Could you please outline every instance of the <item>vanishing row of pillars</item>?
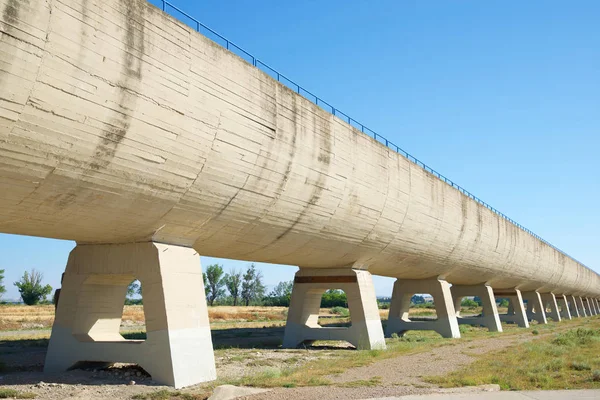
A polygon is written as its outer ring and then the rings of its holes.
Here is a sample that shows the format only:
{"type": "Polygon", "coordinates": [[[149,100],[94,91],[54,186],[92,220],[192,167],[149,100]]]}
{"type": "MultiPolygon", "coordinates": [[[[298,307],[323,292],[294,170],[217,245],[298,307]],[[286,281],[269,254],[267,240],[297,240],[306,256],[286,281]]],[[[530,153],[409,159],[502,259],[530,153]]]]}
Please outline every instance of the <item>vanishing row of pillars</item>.
{"type": "MultiPolygon", "coordinates": [[[[150,373],[155,381],[178,388],[216,379],[216,370],[199,254],[193,249],[159,243],[148,242],[114,245],[77,245],[70,254],[65,272],[45,364],[45,372],[61,373],[81,361],[136,363],[150,373]],[[144,289],[144,310],[146,322],[146,340],[125,340],[119,332],[127,286],[133,279],[140,279],[144,289]]],[[[598,299],[536,292],[521,292],[517,289],[494,292],[489,285],[453,286],[441,279],[399,280],[395,281],[386,330],[386,335],[414,330],[433,330],[445,337],[460,338],[459,324],[482,325],[495,332],[502,332],[501,321],[510,321],[527,328],[531,319],[545,324],[548,317],[557,320],[598,314],[600,310],[598,299]],[[429,293],[434,297],[437,319],[429,321],[411,321],[408,316],[411,297],[418,293],[429,293]],[[481,316],[466,318],[460,315],[461,299],[467,296],[479,296],[484,310],[481,316]],[[498,315],[495,297],[510,298],[510,306],[507,315],[498,315]]],[[[282,347],[294,347],[307,340],[346,340],[360,349],[382,349],[386,346],[371,274],[365,270],[343,269],[300,269],[296,274],[282,347]],[[329,289],[341,289],[346,293],[351,319],[351,327],[323,327],[317,323],[322,294],[329,289]]]]}

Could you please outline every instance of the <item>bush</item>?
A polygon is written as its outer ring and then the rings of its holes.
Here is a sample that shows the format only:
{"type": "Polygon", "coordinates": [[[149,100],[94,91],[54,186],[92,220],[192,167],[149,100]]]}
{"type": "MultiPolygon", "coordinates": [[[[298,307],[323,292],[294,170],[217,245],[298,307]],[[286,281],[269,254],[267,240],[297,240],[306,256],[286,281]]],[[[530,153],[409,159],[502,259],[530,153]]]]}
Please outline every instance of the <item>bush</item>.
{"type": "Polygon", "coordinates": [[[331,309],[331,313],[337,315],[344,316],[342,317],[347,317],[351,314],[349,314],[349,310],[347,308],[336,306],[331,309]]]}
{"type": "Polygon", "coordinates": [[[465,307],[474,308],[478,307],[478,303],[472,299],[466,298],[464,298],[461,302],[461,307],[465,307]]]}
{"type": "Polygon", "coordinates": [[[584,371],[591,370],[591,368],[587,363],[579,362],[572,362],[570,368],[577,371],[584,371]]]}

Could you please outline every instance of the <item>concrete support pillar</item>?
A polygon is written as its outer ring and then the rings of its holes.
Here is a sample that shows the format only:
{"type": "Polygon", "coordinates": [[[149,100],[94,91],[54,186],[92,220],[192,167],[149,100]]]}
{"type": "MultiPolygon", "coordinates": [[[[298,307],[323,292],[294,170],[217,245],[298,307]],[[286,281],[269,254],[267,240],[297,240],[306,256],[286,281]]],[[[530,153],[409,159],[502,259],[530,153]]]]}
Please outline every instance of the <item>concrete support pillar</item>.
{"type": "Polygon", "coordinates": [[[569,305],[569,309],[571,313],[572,317],[580,317],[580,314],[576,299],[576,297],[572,295],[567,295],[567,300],[569,305]]]}
{"type": "Polygon", "coordinates": [[[64,372],[79,361],[119,362],[136,363],[146,370],[155,381],[178,388],[216,379],[216,371],[199,255],[193,249],[176,246],[148,242],[117,245],[77,245],[69,256],[47,354],[44,371],[50,373],[64,372]],[[142,282],[147,335],[147,340],[126,340],[120,335],[119,330],[127,287],[135,278],[142,282]]]}
{"type": "Polygon", "coordinates": [[[592,311],[594,315],[598,315],[598,309],[596,307],[596,303],[593,298],[589,297],[588,296],[588,300],[592,306],[592,311]]]}
{"type": "Polygon", "coordinates": [[[433,279],[415,280],[396,280],[394,285],[388,321],[386,329],[386,335],[390,337],[392,333],[403,333],[410,330],[434,330],[444,337],[449,338],[461,338],[449,284],[445,280],[434,278],[433,279]],[[410,301],[412,296],[418,293],[429,293],[433,296],[437,316],[437,320],[427,321],[411,321],[409,318],[410,301]]]}
{"type": "Polygon", "coordinates": [[[593,299],[595,303],[596,307],[597,311],[598,309],[598,314],[600,314],[600,301],[597,299],[593,299]]]}
{"type": "Polygon", "coordinates": [[[529,292],[522,292],[523,300],[527,300],[527,306],[526,310],[527,316],[529,320],[536,320],[540,324],[547,324],[545,309],[542,301],[540,293],[536,291],[531,291],[529,292]]]}
{"type": "Polygon", "coordinates": [[[494,296],[493,289],[487,284],[480,285],[452,285],[451,291],[454,302],[455,313],[456,313],[458,324],[479,325],[487,327],[490,332],[502,332],[502,328],[494,296]],[[478,296],[482,300],[482,316],[464,318],[460,316],[461,306],[462,299],[467,296],[478,296]]]}
{"type": "Polygon", "coordinates": [[[556,297],[553,293],[544,293],[539,295],[541,296],[544,312],[548,309],[551,311],[546,315],[554,320],[554,321],[559,322],[561,321],[560,313],[559,310],[556,297]]]}
{"type": "Polygon", "coordinates": [[[498,291],[494,292],[496,297],[507,298],[510,300],[507,314],[503,314],[499,315],[501,321],[506,322],[516,323],[519,327],[528,328],[529,324],[527,317],[521,292],[517,289],[512,290],[503,292],[498,291]]]}
{"type": "Polygon", "coordinates": [[[588,297],[584,298],[584,305],[586,309],[588,316],[593,316],[595,315],[594,310],[591,304],[591,302],[588,297]]]}
{"type": "Polygon", "coordinates": [[[589,315],[586,310],[584,306],[584,302],[582,297],[578,296],[576,298],[575,296],[577,308],[579,313],[581,317],[586,317],[589,315]]]}
{"type": "Polygon", "coordinates": [[[296,273],[284,336],[283,348],[294,348],[304,341],[309,340],[344,340],[349,342],[359,349],[384,349],[386,346],[371,274],[364,270],[344,269],[301,269],[296,273]],[[351,326],[347,328],[343,327],[323,327],[318,324],[318,316],[323,293],[329,289],[340,289],[346,292],[351,320],[351,326]]]}
{"type": "Polygon", "coordinates": [[[557,304],[560,310],[560,317],[563,319],[570,320],[572,319],[567,298],[567,296],[565,295],[558,295],[560,296],[555,296],[557,304]]]}

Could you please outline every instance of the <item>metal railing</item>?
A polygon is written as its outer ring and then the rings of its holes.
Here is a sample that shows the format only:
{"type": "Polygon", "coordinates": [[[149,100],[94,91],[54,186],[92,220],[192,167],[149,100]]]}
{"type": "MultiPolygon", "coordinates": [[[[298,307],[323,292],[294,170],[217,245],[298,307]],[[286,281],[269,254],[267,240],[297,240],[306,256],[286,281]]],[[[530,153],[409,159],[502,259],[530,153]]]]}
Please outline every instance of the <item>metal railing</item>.
{"type": "Polygon", "coordinates": [[[178,17],[168,11],[173,10],[192,21],[189,25],[205,36],[226,48],[269,75],[292,90],[296,92],[350,125],[373,138],[380,143],[402,155],[410,161],[417,165],[467,196],[490,210],[494,213],[561,253],[581,264],[586,265],[569,255],[493,207],[427,165],[384,137],[378,134],[361,123],[347,115],[293,81],[278,71],[261,61],[253,55],[207,26],[166,0],[153,0],[162,4],[162,10],[176,18],[178,17]],[[218,42],[222,41],[224,45],[218,42]],[[205,34],[203,30],[209,34],[205,34]]]}

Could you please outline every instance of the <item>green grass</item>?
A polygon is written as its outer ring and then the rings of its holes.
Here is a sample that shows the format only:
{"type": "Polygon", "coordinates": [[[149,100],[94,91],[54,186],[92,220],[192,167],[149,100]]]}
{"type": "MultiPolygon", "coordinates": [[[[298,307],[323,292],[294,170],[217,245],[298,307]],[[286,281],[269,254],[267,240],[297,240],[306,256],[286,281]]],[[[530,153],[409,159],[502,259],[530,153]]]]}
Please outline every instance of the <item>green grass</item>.
{"type": "Polygon", "coordinates": [[[14,398],[15,399],[32,399],[36,398],[36,394],[28,392],[22,392],[12,389],[4,388],[0,388],[0,399],[14,398]]]}
{"type": "MultiPolygon", "coordinates": [[[[227,379],[217,382],[216,385],[225,384],[230,384],[238,386],[265,387],[295,387],[332,385],[332,382],[326,376],[342,373],[348,369],[368,365],[379,360],[422,351],[426,351],[437,346],[454,343],[441,338],[438,334],[431,332],[408,332],[405,336],[387,339],[387,350],[356,350],[336,351],[331,357],[314,360],[297,367],[286,366],[282,367],[268,367],[259,372],[247,374],[238,378],[227,379]]],[[[366,381],[356,381],[347,385],[364,386],[375,386],[375,379],[366,381]]]]}
{"type": "Polygon", "coordinates": [[[503,390],[544,390],[567,389],[600,389],[600,320],[586,322],[587,327],[573,328],[560,333],[547,335],[500,351],[483,355],[474,363],[460,370],[445,376],[425,378],[429,382],[445,387],[470,386],[486,384],[499,384],[503,390]]]}

